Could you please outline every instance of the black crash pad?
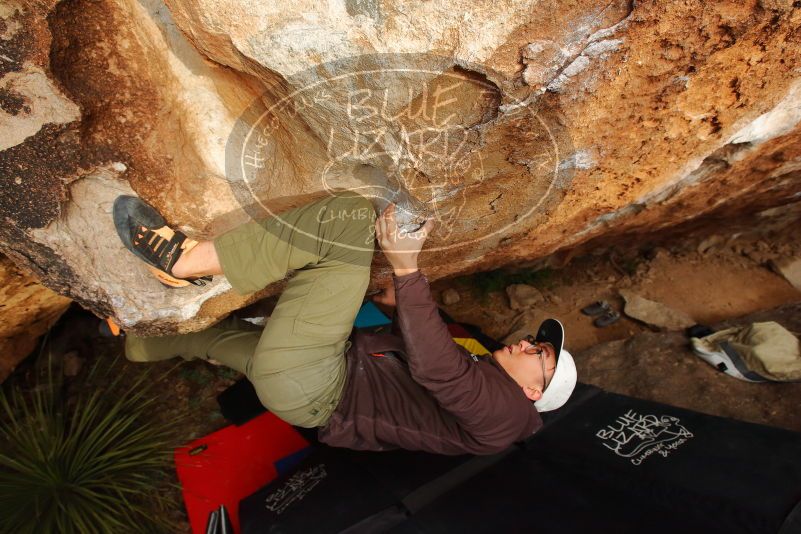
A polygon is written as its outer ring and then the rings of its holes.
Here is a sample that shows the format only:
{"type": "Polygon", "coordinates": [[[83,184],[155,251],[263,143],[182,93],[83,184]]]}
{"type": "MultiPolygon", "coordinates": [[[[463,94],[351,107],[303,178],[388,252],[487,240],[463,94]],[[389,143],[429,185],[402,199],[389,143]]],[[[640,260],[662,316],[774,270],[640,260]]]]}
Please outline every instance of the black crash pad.
{"type": "Polygon", "coordinates": [[[559,470],[570,471],[604,485],[637,492],[651,501],[681,514],[688,523],[700,522],[714,516],[716,526],[724,532],[778,532],[792,510],[801,500],[801,434],[781,429],[723,418],[598,390],[582,402],[572,403],[526,444],[529,452],[559,470]]]}
{"type": "Polygon", "coordinates": [[[481,532],[552,532],[561,534],[590,532],[641,533],[801,533],[798,503],[801,499],[801,434],[722,418],[608,393],[581,383],[570,402],[558,412],[545,414],[546,427],[530,439],[498,455],[449,457],[409,451],[361,452],[319,446],[294,473],[286,475],[241,502],[240,513],[243,534],[270,532],[392,532],[396,533],[481,532]]]}

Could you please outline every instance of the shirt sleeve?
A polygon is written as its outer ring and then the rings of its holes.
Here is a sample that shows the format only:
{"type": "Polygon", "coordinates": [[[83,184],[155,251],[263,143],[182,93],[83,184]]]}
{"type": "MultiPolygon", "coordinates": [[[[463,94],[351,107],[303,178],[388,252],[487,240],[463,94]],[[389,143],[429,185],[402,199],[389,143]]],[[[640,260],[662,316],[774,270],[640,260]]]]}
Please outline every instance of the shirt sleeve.
{"type": "Polygon", "coordinates": [[[516,392],[509,388],[500,387],[498,383],[490,379],[477,363],[472,361],[453,340],[432,297],[427,279],[418,271],[394,279],[397,303],[396,316],[407,351],[407,358],[412,378],[432,395],[443,409],[455,416],[461,427],[488,452],[502,450],[534,429],[535,423],[533,415],[519,410],[508,410],[512,406],[520,406],[519,400],[509,398],[516,392]]]}

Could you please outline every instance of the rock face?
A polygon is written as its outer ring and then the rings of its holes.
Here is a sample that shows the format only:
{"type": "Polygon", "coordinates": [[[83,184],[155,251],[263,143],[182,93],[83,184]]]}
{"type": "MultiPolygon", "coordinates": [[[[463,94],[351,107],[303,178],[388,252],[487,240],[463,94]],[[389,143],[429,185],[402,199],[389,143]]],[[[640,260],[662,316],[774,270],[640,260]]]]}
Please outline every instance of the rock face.
{"type": "MultiPolygon", "coordinates": [[[[0,250],[36,273],[46,285],[104,316],[115,315],[123,326],[143,334],[196,330],[258,297],[236,297],[222,277],[208,287],[165,292],[120,245],[109,220],[111,204],[118,194],[135,192],[157,207],[168,220],[196,238],[214,237],[244,221],[273,214],[342,188],[357,189],[381,206],[397,201],[408,228],[431,216],[439,223],[421,263],[431,278],[550,257],[557,263],[582,247],[638,239],[639,235],[707,225],[728,231],[780,213],[801,194],[801,11],[792,1],[732,2],[595,2],[442,0],[409,4],[395,0],[248,4],[233,0],[7,0],[0,9],[0,207],[6,223],[0,227],[0,250]]],[[[389,275],[380,254],[373,273],[377,284],[389,275]]],[[[275,293],[278,283],[259,294],[275,293]]]]}
{"type": "Polygon", "coordinates": [[[801,291],[801,258],[782,258],[782,259],[771,261],[770,265],[775,271],[783,276],[792,286],[801,291]]]}
{"type": "Polygon", "coordinates": [[[667,330],[681,330],[693,326],[696,322],[693,318],[683,312],[676,310],[656,301],[647,299],[630,290],[621,290],[620,295],[624,298],[625,302],[624,313],[628,316],[643,322],[650,326],[660,329],[667,330]]]}
{"type": "Polygon", "coordinates": [[[511,284],[505,288],[506,293],[510,303],[510,307],[515,310],[522,310],[540,304],[544,298],[542,294],[536,287],[525,284],[511,284]]]}
{"type": "Polygon", "coordinates": [[[55,293],[49,289],[42,286],[32,277],[22,272],[7,258],[0,256],[0,314],[0,383],[6,378],[20,361],[26,357],[36,346],[37,338],[46,332],[67,308],[70,304],[70,300],[55,293]]]}
{"type": "Polygon", "coordinates": [[[460,296],[457,290],[449,288],[442,292],[441,299],[443,304],[447,306],[448,305],[452,305],[458,303],[460,300],[460,296]]]}

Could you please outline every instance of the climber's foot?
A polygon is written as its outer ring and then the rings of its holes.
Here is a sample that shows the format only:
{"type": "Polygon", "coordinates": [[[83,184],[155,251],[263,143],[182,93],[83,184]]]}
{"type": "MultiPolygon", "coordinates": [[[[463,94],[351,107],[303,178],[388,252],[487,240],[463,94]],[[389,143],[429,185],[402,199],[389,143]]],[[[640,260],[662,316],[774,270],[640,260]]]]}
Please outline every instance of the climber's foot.
{"type": "Polygon", "coordinates": [[[182,254],[194,248],[198,243],[180,232],[171,229],[157,211],[138,197],[124,195],[119,197],[114,201],[113,216],[116,229],[124,245],[139,258],[145,262],[150,270],[161,283],[168,287],[185,287],[189,285],[204,285],[212,277],[203,277],[194,279],[178,278],[172,272],[173,267],[182,254]]]}
{"type": "Polygon", "coordinates": [[[109,317],[105,320],[99,322],[98,326],[98,330],[99,334],[103,337],[117,337],[125,335],[116,321],[113,317],[109,317]]]}

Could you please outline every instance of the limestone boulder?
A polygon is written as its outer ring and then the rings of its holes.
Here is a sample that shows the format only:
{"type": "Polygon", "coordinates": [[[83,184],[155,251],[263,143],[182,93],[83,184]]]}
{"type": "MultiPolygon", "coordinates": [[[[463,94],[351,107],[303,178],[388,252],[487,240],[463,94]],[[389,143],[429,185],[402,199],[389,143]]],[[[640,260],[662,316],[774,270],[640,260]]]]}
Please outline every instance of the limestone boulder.
{"type": "MultiPolygon", "coordinates": [[[[644,235],[708,226],[720,233],[755,224],[797,202],[801,187],[801,11],[791,2],[565,2],[528,0],[400,2],[396,0],[271,3],[246,3],[236,0],[7,0],[0,9],[0,249],[55,290],[103,316],[114,315],[125,328],[144,334],[196,330],[282,286],[276,283],[255,296],[235,296],[223,277],[202,288],[166,292],[121,246],[111,225],[110,208],[116,195],[136,193],[158,208],[170,222],[196,238],[211,238],[247,220],[272,215],[343,188],[356,190],[373,199],[378,209],[395,201],[408,228],[431,216],[438,224],[421,259],[426,275],[435,278],[546,258],[565,259],[582,249],[642,239],[644,235]]],[[[384,284],[390,271],[379,254],[373,270],[374,284],[384,284]]]]}

